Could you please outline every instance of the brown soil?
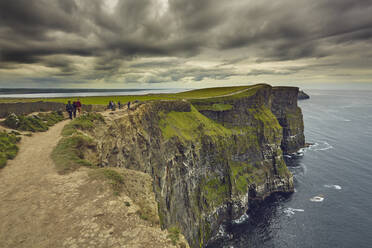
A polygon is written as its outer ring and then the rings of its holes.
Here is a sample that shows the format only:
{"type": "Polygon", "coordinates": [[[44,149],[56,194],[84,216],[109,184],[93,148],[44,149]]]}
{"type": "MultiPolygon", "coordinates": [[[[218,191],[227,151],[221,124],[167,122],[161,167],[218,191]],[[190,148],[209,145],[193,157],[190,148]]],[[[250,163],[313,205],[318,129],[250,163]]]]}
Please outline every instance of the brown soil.
{"type": "Polygon", "coordinates": [[[19,153],[14,160],[10,160],[5,168],[0,171],[0,247],[8,248],[25,247],[29,248],[58,247],[147,247],[174,247],[168,237],[167,231],[162,231],[158,225],[139,217],[138,212],[140,208],[139,199],[149,199],[148,207],[157,208],[153,192],[145,185],[151,185],[151,180],[149,176],[137,171],[123,170],[124,174],[130,183],[130,194],[123,193],[119,196],[114,196],[109,184],[100,180],[92,179],[90,175],[92,170],[87,168],[81,168],[76,172],[66,175],[58,175],[50,155],[60,138],[61,130],[68,120],[57,124],[45,133],[36,133],[31,137],[22,137],[19,153]],[[138,199],[133,198],[133,193],[136,188],[140,189],[136,195],[138,199]],[[147,192],[144,188],[148,188],[147,192]]]}

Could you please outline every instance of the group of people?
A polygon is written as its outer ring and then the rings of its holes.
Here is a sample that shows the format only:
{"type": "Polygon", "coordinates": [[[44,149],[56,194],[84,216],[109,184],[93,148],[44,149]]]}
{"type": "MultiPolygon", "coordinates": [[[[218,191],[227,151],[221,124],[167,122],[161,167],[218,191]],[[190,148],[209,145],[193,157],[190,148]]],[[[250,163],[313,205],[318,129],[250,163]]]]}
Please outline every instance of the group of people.
{"type": "MultiPolygon", "coordinates": [[[[77,112],[79,117],[81,115],[81,111],[82,105],[79,98],[77,101],[72,102],[72,104],[70,100],[66,105],[66,110],[68,113],[71,120],[76,117],[77,112]]],[[[115,110],[116,110],[116,103],[115,105],[114,101],[110,101],[108,105],[108,109],[115,110]]],[[[119,109],[121,109],[123,106],[119,100],[117,104],[119,109]]],[[[128,111],[130,108],[131,102],[129,101],[128,100],[127,105],[128,111]]]]}
{"type": "MultiPolygon", "coordinates": [[[[108,109],[112,110],[116,110],[116,105],[114,101],[110,101],[108,105],[108,109]]],[[[119,109],[121,109],[123,106],[119,100],[117,103],[119,109]]],[[[131,104],[129,100],[127,104],[128,109],[130,109],[130,104],[131,104]]]]}
{"type": "Polygon", "coordinates": [[[76,118],[76,113],[78,112],[79,117],[81,113],[81,109],[82,105],[79,99],[78,98],[76,102],[75,100],[72,104],[70,100],[66,105],[66,111],[68,112],[70,120],[71,119],[76,118]]]}

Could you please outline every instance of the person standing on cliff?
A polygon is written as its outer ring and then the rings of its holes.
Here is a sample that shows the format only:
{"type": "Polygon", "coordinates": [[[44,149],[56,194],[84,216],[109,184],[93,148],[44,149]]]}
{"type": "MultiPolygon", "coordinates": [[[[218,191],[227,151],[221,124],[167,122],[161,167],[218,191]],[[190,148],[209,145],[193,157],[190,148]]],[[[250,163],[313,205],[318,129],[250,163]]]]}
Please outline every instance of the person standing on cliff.
{"type": "Polygon", "coordinates": [[[128,111],[130,108],[130,101],[128,101],[127,105],[128,111]]]}
{"type": "Polygon", "coordinates": [[[79,117],[81,114],[81,109],[82,105],[80,101],[80,99],[77,99],[76,103],[76,107],[78,112],[79,117]]]}
{"type": "Polygon", "coordinates": [[[113,110],[113,101],[109,101],[108,108],[108,109],[113,110]]]}
{"type": "Polygon", "coordinates": [[[73,104],[72,106],[71,101],[67,101],[69,102],[66,104],[66,111],[68,112],[69,116],[69,117],[72,121],[73,108],[73,104]]]}
{"type": "Polygon", "coordinates": [[[75,100],[72,104],[73,108],[73,117],[76,118],[76,114],[77,108],[76,102],[75,100]]]}

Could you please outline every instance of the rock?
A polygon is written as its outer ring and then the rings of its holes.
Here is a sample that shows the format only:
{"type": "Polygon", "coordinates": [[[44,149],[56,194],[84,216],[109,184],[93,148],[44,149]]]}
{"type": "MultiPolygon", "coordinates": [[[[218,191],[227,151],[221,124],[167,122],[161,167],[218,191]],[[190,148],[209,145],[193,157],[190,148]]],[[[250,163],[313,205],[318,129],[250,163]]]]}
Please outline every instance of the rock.
{"type": "Polygon", "coordinates": [[[298,94],[298,100],[305,100],[310,98],[310,96],[303,91],[301,89],[298,94]]]}

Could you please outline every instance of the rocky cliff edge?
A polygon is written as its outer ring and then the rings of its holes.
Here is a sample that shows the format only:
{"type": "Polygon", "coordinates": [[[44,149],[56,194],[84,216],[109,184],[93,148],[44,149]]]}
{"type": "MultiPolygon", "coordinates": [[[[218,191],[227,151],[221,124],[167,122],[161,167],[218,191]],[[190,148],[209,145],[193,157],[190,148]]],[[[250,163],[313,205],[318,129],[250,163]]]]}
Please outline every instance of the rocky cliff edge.
{"type": "Polygon", "coordinates": [[[301,110],[297,105],[298,87],[272,87],[268,85],[256,85],[232,95],[219,97],[187,100],[163,101],[156,101],[137,104],[130,112],[128,116],[114,118],[104,126],[97,126],[91,134],[97,142],[97,162],[100,166],[121,167],[142,171],[153,177],[153,188],[156,197],[161,225],[168,228],[175,227],[179,228],[187,239],[191,247],[204,247],[215,234],[220,224],[236,219],[246,212],[253,203],[257,203],[275,192],[288,193],[293,192],[293,177],[287,168],[282,154],[295,152],[304,145],[303,123],[301,110]]]}

